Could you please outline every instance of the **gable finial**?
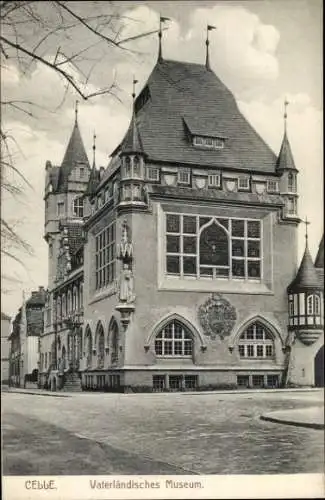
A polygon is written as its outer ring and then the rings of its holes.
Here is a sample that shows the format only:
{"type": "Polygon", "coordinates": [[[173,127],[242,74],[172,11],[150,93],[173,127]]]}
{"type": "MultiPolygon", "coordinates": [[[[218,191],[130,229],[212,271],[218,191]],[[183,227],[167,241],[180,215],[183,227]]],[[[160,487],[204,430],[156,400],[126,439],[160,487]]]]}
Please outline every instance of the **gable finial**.
{"type": "Polygon", "coordinates": [[[207,26],[207,30],[206,45],[206,60],[205,65],[207,70],[211,70],[210,64],[209,49],[209,43],[210,45],[209,36],[209,31],[216,29],[216,27],[208,24],[207,26]]]}
{"type": "Polygon", "coordinates": [[[287,129],[287,108],[289,104],[289,103],[286,97],[285,96],[284,103],[284,130],[286,133],[287,129]]]}
{"type": "Polygon", "coordinates": [[[77,123],[78,119],[78,106],[79,102],[80,101],[76,100],[75,105],[75,123],[77,123]]]}
{"type": "Polygon", "coordinates": [[[92,148],[93,152],[93,168],[96,168],[96,139],[97,137],[95,132],[94,130],[93,137],[93,144],[92,148]]]}
{"type": "Polygon", "coordinates": [[[306,246],[308,242],[308,226],[310,223],[307,218],[307,216],[306,216],[304,221],[305,227],[305,232],[306,246]]]}
{"type": "Polygon", "coordinates": [[[133,86],[132,95],[133,103],[134,105],[136,94],[136,85],[138,82],[138,80],[136,80],[134,74],[133,77],[133,86]]]}
{"type": "Polygon", "coordinates": [[[166,21],[170,21],[170,18],[160,16],[159,23],[159,29],[158,34],[159,42],[158,57],[158,61],[162,61],[163,57],[162,56],[162,24],[166,22],[166,21]]]}

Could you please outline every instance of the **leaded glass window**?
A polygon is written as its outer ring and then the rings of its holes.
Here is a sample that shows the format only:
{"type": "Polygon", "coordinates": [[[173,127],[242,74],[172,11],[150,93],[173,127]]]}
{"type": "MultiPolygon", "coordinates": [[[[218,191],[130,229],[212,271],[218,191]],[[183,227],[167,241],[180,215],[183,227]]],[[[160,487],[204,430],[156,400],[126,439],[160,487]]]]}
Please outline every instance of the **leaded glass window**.
{"type": "Polygon", "coordinates": [[[259,322],[255,322],[248,327],[241,335],[238,344],[238,350],[240,358],[274,358],[274,343],[273,338],[271,334],[268,330],[263,324],[259,322]]]}
{"type": "Polygon", "coordinates": [[[198,278],[216,278],[260,280],[262,271],[261,266],[261,220],[249,219],[221,218],[186,214],[166,213],[166,241],[165,245],[166,259],[166,274],[184,277],[191,276],[198,278]]]}
{"type": "Polygon", "coordinates": [[[189,330],[179,321],[173,320],[166,325],[157,335],[155,341],[155,352],[157,356],[164,356],[171,357],[175,356],[190,357],[193,352],[193,339],[189,330]]]}

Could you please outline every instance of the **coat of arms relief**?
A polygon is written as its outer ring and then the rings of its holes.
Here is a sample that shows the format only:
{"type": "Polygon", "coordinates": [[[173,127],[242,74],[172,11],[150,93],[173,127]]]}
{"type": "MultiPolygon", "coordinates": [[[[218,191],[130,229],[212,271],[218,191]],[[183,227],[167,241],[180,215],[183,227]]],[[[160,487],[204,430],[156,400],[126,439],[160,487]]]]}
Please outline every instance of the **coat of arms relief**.
{"type": "Polygon", "coordinates": [[[218,336],[222,339],[230,334],[233,328],[237,318],[235,309],[227,299],[223,298],[220,294],[216,293],[206,300],[206,302],[199,307],[198,314],[199,320],[202,326],[204,334],[214,340],[218,336]]]}

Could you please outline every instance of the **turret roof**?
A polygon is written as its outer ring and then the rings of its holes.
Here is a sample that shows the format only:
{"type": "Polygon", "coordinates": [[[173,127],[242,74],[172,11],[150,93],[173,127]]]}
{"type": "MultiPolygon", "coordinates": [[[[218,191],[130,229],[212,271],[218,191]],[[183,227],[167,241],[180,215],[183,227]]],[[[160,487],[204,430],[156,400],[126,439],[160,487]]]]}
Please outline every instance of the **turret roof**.
{"type": "Polygon", "coordinates": [[[323,235],[320,243],[315,261],[315,267],[318,268],[324,268],[324,235],[323,235]]]}
{"type": "Polygon", "coordinates": [[[138,153],[142,154],[144,153],[141,139],[136,120],[136,117],[134,111],[133,113],[130,125],[122,144],[121,149],[121,153],[127,154],[128,153],[138,153]]]}
{"type": "Polygon", "coordinates": [[[306,241],[306,246],[304,254],[298,271],[296,276],[288,288],[289,293],[301,291],[306,290],[310,290],[314,289],[318,290],[323,287],[320,276],[317,272],[312,259],[311,255],[309,251],[307,240],[306,241]]]}
{"type": "Polygon", "coordinates": [[[77,119],[76,118],[74,126],[66,151],[61,165],[58,182],[58,191],[66,191],[68,186],[68,179],[71,172],[75,166],[79,165],[83,165],[90,169],[88,158],[84,146],[80,132],[77,119]]]}
{"type": "MultiPolygon", "coordinates": [[[[206,69],[206,65],[167,60],[159,60],[154,68],[145,86],[135,101],[136,127],[138,144],[151,160],[208,167],[216,167],[233,168],[238,170],[268,173],[275,174],[276,156],[255,130],[248,122],[239,110],[234,96],[213,72],[206,69]],[[225,138],[224,148],[220,149],[199,148],[193,145],[193,138],[196,135],[225,138]]],[[[119,152],[131,141],[131,125],[122,143],[112,154],[119,152]]]]}
{"type": "Polygon", "coordinates": [[[287,134],[287,132],[285,131],[283,139],[278,158],[276,164],[276,168],[278,171],[289,170],[293,170],[297,171],[294,160],[290,145],[287,134]]]}

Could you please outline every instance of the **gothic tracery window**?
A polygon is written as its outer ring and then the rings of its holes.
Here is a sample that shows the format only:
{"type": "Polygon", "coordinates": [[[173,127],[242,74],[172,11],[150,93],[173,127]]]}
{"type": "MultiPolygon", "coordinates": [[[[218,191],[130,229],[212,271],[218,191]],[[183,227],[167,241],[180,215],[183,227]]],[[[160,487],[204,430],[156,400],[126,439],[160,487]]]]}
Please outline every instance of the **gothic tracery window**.
{"type": "Polygon", "coordinates": [[[274,358],[274,341],[272,336],[268,329],[263,324],[259,322],[255,322],[248,326],[246,330],[242,333],[238,342],[238,350],[240,358],[268,358],[266,359],[274,358]]]}
{"type": "Polygon", "coordinates": [[[166,275],[174,275],[183,277],[192,276],[199,278],[222,278],[260,280],[261,276],[261,225],[259,220],[253,219],[240,219],[170,213],[166,213],[166,275]]]}
{"type": "Polygon", "coordinates": [[[92,336],[90,328],[87,325],[85,336],[85,346],[86,364],[87,368],[90,368],[92,363],[92,336]]]}
{"type": "Polygon", "coordinates": [[[104,367],[105,349],[105,343],[104,332],[102,324],[100,323],[97,328],[96,336],[97,338],[97,362],[98,368],[102,368],[104,367]]]}
{"type": "Polygon", "coordinates": [[[155,341],[155,352],[157,356],[165,357],[190,357],[193,353],[193,338],[191,333],[179,320],[172,320],[164,326],[156,336],[155,341]]]}

